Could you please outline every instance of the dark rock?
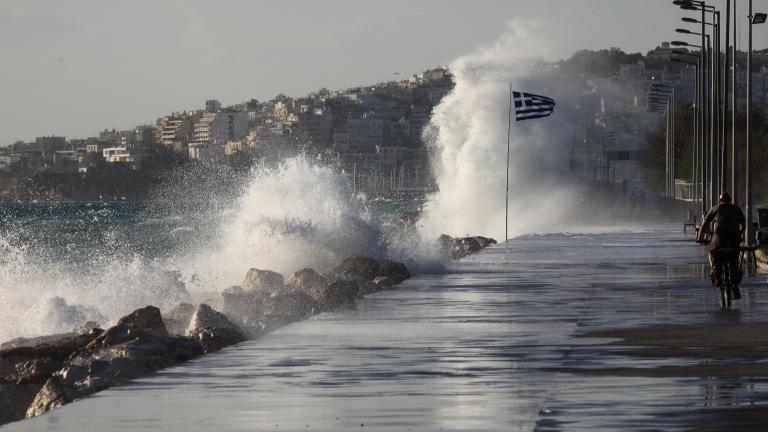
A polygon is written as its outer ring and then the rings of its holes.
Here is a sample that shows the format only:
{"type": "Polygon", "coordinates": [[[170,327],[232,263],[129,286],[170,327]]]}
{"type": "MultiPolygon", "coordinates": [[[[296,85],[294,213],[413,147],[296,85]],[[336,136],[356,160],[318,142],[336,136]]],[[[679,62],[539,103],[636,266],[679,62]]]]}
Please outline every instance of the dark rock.
{"type": "Polygon", "coordinates": [[[123,317],[118,321],[118,325],[126,324],[136,329],[142,329],[156,332],[160,335],[167,336],[168,333],[162,318],[160,310],[154,306],[147,306],[137,310],[123,317]]]}
{"type": "Polygon", "coordinates": [[[45,383],[36,395],[26,411],[27,417],[39,415],[74,400],[104,389],[179,363],[203,354],[203,348],[197,340],[189,337],[173,337],[161,335],[152,328],[136,328],[125,322],[107,330],[103,335],[109,335],[109,337],[72,357],[67,366],[54,373],[45,383]],[[130,340],[117,342],[124,339],[130,340]]]}
{"type": "Polygon", "coordinates": [[[59,361],[49,358],[36,358],[20,362],[15,364],[15,374],[4,376],[5,381],[12,381],[16,384],[26,384],[35,383],[42,384],[55,372],[62,367],[63,363],[59,361]]]}
{"type": "Polygon", "coordinates": [[[465,254],[468,255],[472,253],[479,252],[482,248],[481,244],[478,240],[473,237],[463,237],[465,238],[460,238],[456,240],[456,244],[461,251],[465,254]]]}
{"type": "Polygon", "coordinates": [[[216,299],[215,303],[219,310],[234,323],[240,327],[249,337],[255,337],[261,334],[264,329],[263,320],[266,308],[265,303],[271,295],[263,291],[241,291],[226,290],[216,299]]]}
{"type": "Polygon", "coordinates": [[[189,336],[197,339],[203,347],[203,351],[207,353],[220,350],[225,347],[231,345],[244,341],[245,337],[243,333],[237,326],[230,322],[224,314],[214,310],[209,306],[205,304],[201,304],[193,316],[186,333],[189,336]]]}
{"type": "Polygon", "coordinates": [[[69,361],[73,358],[79,356],[86,356],[102,349],[110,347],[134,340],[138,338],[143,337],[147,334],[167,337],[168,334],[159,309],[153,306],[148,306],[137,310],[119,319],[117,324],[100,334],[86,345],[71,355],[69,361]]]}
{"type": "Polygon", "coordinates": [[[22,384],[6,383],[0,385],[0,425],[8,422],[21,420],[25,418],[27,407],[31,404],[39,390],[43,387],[43,383],[22,384]]]}
{"type": "Polygon", "coordinates": [[[12,411],[9,392],[4,385],[0,385],[0,425],[13,421],[12,411]]]}
{"type": "Polygon", "coordinates": [[[302,320],[307,318],[319,312],[320,308],[318,304],[309,294],[302,290],[298,289],[284,289],[274,293],[264,301],[264,323],[268,330],[286,324],[302,320]]]}
{"type": "Polygon", "coordinates": [[[10,341],[0,344],[0,351],[16,348],[27,348],[49,346],[56,346],[67,343],[69,341],[77,338],[84,333],[72,332],[69,333],[63,333],[30,338],[25,338],[21,337],[13,339],[10,341]]]}
{"type": "Polygon", "coordinates": [[[296,288],[298,288],[308,293],[313,290],[321,288],[328,284],[328,280],[311,268],[306,268],[296,272],[288,278],[288,284],[296,288]]]}
{"type": "Polygon", "coordinates": [[[103,331],[99,329],[95,329],[92,333],[86,334],[67,334],[28,339],[12,343],[10,348],[0,350],[0,376],[7,375],[8,371],[16,369],[15,365],[20,362],[33,359],[37,359],[48,358],[57,361],[63,361],[73,353],[86,346],[103,331]]]}
{"type": "Polygon", "coordinates": [[[339,276],[346,279],[354,279],[358,278],[371,281],[380,274],[380,267],[377,261],[373,258],[365,256],[353,256],[345,259],[334,271],[339,276]]]}
{"type": "Polygon", "coordinates": [[[371,281],[360,279],[354,280],[358,287],[357,297],[362,298],[370,294],[382,291],[384,288],[380,284],[376,284],[374,281],[379,278],[378,277],[371,281]]]}
{"type": "Polygon", "coordinates": [[[53,376],[46,382],[35,396],[25,412],[25,417],[28,418],[43,414],[50,410],[61,407],[65,404],[73,401],[77,396],[75,392],[62,384],[59,376],[53,376]]]}
{"type": "Polygon", "coordinates": [[[282,288],[285,284],[283,274],[268,270],[263,270],[252,268],[247,273],[241,288],[247,291],[251,290],[264,291],[271,293],[282,288]]]}
{"type": "Polygon", "coordinates": [[[497,241],[494,239],[481,236],[474,236],[475,239],[480,245],[483,249],[493,244],[497,244],[497,241]]]}
{"type": "Polygon", "coordinates": [[[478,252],[492,244],[497,244],[496,240],[490,238],[479,236],[458,238],[454,238],[444,234],[437,239],[444,255],[452,259],[460,259],[470,254],[478,252]]]}
{"type": "Polygon", "coordinates": [[[309,291],[309,295],[325,309],[329,309],[353,302],[357,295],[359,288],[357,283],[353,281],[340,279],[329,283],[322,286],[318,286],[309,291]]]}
{"type": "Polygon", "coordinates": [[[194,313],[195,313],[196,309],[194,305],[187,303],[180,303],[163,314],[163,320],[169,334],[176,335],[183,335],[188,327],[194,313]]]}
{"type": "Polygon", "coordinates": [[[388,277],[389,278],[396,281],[395,284],[399,283],[410,278],[411,274],[408,268],[405,264],[398,262],[388,260],[382,263],[378,276],[388,277]]]}

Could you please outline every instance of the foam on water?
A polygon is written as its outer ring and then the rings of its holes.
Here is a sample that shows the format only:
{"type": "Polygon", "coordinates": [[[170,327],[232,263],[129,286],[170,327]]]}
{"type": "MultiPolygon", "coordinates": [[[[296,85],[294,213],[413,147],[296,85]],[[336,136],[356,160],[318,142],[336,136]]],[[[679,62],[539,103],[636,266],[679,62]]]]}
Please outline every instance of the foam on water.
{"type": "Polygon", "coordinates": [[[334,173],[330,168],[313,165],[301,158],[287,160],[280,168],[254,172],[247,188],[234,207],[221,216],[222,230],[221,242],[210,249],[188,258],[187,270],[206,286],[226,286],[242,282],[245,271],[252,266],[289,274],[307,266],[324,272],[351,254],[383,254],[385,249],[378,228],[359,199],[355,197],[345,176],[334,173]]]}
{"type": "Polygon", "coordinates": [[[359,198],[355,196],[346,178],[329,168],[313,165],[303,158],[294,158],[274,169],[254,170],[240,197],[217,211],[189,226],[178,216],[156,219],[150,224],[140,222],[126,229],[149,230],[152,224],[175,224],[167,232],[173,241],[178,235],[200,237],[201,241],[190,241],[166,256],[156,256],[124,244],[116,233],[109,233],[97,239],[83,240],[92,251],[87,259],[74,261],[70,255],[79,253],[68,246],[55,248],[13,238],[10,230],[0,239],[0,341],[16,337],[67,331],[84,321],[95,320],[104,325],[137,308],[150,304],[166,309],[182,301],[195,301],[229,286],[241,283],[247,270],[252,267],[275,270],[287,275],[306,266],[325,272],[349,255],[358,254],[385,256],[396,254],[396,248],[387,248],[381,230],[359,198]]]}

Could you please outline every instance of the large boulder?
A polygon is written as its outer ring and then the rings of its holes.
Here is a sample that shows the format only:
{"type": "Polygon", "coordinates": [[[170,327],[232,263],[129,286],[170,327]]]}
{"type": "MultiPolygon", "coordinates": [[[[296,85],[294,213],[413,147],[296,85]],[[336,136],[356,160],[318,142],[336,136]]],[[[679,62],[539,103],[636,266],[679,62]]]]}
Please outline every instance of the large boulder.
{"type": "Polygon", "coordinates": [[[252,268],[248,270],[241,288],[247,291],[264,291],[271,293],[282,288],[284,285],[284,277],[282,274],[272,271],[252,268]]]}
{"type": "Polygon", "coordinates": [[[46,357],[41,358],[34,358],[16,363],[14,367],[15,371],[11,374],[4,376],[4,380],[8,381],[12,381],[17,385],[35,383],[42,384],[55,372],[62,367],[62,361],[46,357]]]}
{"type": "Polygon", "coordinates": [[[266,330],[273,329],[283,325],[305,319],[319,312],[320,306],[308,293],[301,289],[293,289],[288,288],[275,292],[264,301],[263,318],[263,324],[266,330]]]}
{"type": "Polygon", "coordinates": [[[340,265],[335,268],[334,273],[343,278],[348,279],[359,279],[371,281],[377,276],[379,275],[380,267],[376,259],[365,256],[352,256],[345,259],[340,265]]]}
{"type": "Polygon", "coordinates": [[[321,288],[328,284],[328,280],[311,268],[306,268],[296,272],[288,278],[288,285],[302,290],[308,294],[311,290],[321,288]]]}
{"type": "Polygon", "coordinates": [[[5,423],[25,419],[27,408],[32,402],[37,394],[44,385],[41,383],[20,384],[10,383],[0,384],[0,425],[5,423]]]}
{"type": "Polygon", "coordinates": [[[317,286],[309,291],[309,295],[326,310],[330,309],[353,302],[357,295],[359,288],[357,283],[352,280],[339,279],[321,286],[317,286]]]}
{"type": "Polygon", "coordinates": [[[60,360],[64,360],[73,352],[89,343],[93,339],[104,331],[97,328],[85,333],[68,333],[37,337],[33,338],[18,338],[0,345],[0,376],[2,373],[2,366],[6,360],[42,358],[48,357],[60,360]]]}
{"type": "Polygon", "coordinates": [[[270,296],[270,294],[264,291],[245,291],[239,287],[234,287],[224,290],[214,302],[215,307],[246,333],[250,337],[256,337],[263,333],[264,328],[263,321],[266,308],[265,303],[270,296]]]}
{"type": "Polygon", "coordinates": [[[60,407],[72,401],[78,396],[73,389],[69,389],[61,383],[61,379],[57,376],[53,376],[47,381],[38,392],[33,399],[25,412],[25,417],[29,418],[44,414],[49,411],[60,407]]]}
{"type": "Polygon", "coordinates": [[[451,259],[459,259],[471,254],[479,251],[491,245],[497,243],[495,239],[479,236],[455,238],[444,234],[438,239],[443,255],[451,259]]]}
{"type": "Polygon", "coordinates": [[[102,349],[134,340],[140,337],[146,337],[146,334],[167,337],[168,334],[159,309],[153,305],[138,309],[119,319],[117,325],[108,329],[94,338],[86,345],[71,355],[68,361],[77,356],[87,355],[102,349]]]}
{"type": "Polygon", "coordinates": [[[14,420],[12,413],[12,409],[10,399],[10,395],[8,389],[4,386],[0,384],[0,425],[10,422],[14,420]]]}
{"type": "Polygon", "coordinates": [[[160,334],[151,328],[134,328],[128,320],[109,329],[94,340],[95,344],[90,344],[84,349],[70,357],[67,365],[53,374],[36,394],[26,410],[26,417],[36,416],[75,400],[104,389],[179,363],[203,354],[203,347],[197,339],[186,337],[172,337],[160,334]],[[101,338],[106,335],[110,337],[101,338]]]}
{"type": "Polygon", "coordinates": [[[197,309],[191,303],[181,303],[162,314],[162,318],[169,334],[176,335],[183,335],[188,327],[193,315],[197,309]]]}
{"type": "Polygon", "coordinates": [[[130,326],[135,329],[142,329],[156,332],[160,335],[167,336],[168,333],[162,318],[160,310],[154,306],[146,306],[146,307],[138,309],[120,319],[117,324],[122,325],[124,324],[130,326]]]}
{"type": "Polygon", "coordinates": [[[223,314],[213,309],[209,306],[203,303],[198,308],[192,318],[186,333],[189,336],[197,339],[203,347],[203,351],[207,353],[220,350],[225,347],[231,345],[244,341],[245,337],[242,331],[235,325],[223,314]]]}
{"type": "Polygon", "coordinates": [[[402,263],[393,261],[385,260],[381,265],[377,277],[385,277],[389,278],[395,282],[395,284],[399,283],[410,278],[411,277],[411,273],[406,265],[402,263]]]}
{"type": "Polygon", "coordinates": [[[483,249],[493,244],[497,244],[496,240],[491,238],[480,236],[475,236],[474,238],[480,245],[483,249]]]}

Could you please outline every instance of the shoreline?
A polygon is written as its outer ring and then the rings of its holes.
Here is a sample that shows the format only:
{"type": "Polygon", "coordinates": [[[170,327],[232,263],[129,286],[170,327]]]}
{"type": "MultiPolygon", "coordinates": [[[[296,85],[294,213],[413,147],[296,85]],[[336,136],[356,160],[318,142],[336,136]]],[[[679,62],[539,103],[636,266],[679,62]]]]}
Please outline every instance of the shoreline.
{"type": "MultiPolygon", "coordinates": [[[[404,263],[364,256],[350,256],[328,274],[320,274],[311,269],[302,269],[287,277],[268,270],[250,269],[241,285],[225,289],[216,296],[197,305],[182,303],[165,312],[151,305],[137,310],[119,319],[116,324],[104,330],[90,321],[72,332],[31,338],[18,338],[0,344],[0,425],[37,416],[105,389],[125,384],[135,379],[247,340],[254,339],[280,327],[353,303],[357,299],[376,292],[393,289],[413,275],[404,263]]],[[[497,242],[484,237],[454,238],[444,235],[440,240],[444,259],[457,259],[479,251],[497,242]]]]}

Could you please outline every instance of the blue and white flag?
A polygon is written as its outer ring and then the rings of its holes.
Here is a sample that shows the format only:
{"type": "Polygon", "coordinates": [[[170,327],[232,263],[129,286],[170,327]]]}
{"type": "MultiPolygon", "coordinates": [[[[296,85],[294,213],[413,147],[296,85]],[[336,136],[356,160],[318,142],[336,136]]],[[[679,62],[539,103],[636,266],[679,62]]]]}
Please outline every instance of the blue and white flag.
{"type": "Polygon", "coordinates": [[[553,112],[555,104],[554,100],[550,98],[529,93],[513,91],[515,109],[516,121],[545,117],[548,116],[553,112]]]}

